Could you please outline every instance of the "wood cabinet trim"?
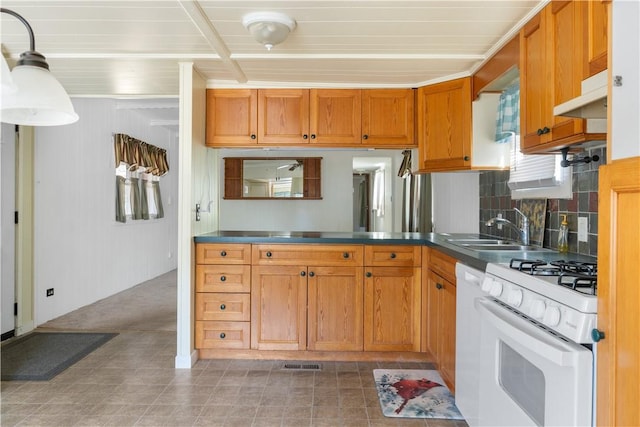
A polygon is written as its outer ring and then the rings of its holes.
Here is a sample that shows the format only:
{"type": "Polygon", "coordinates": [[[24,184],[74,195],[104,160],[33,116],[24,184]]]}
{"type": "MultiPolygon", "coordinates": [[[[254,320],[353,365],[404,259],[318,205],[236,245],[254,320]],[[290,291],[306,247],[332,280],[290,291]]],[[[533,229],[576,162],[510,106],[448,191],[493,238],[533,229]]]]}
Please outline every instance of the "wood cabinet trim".
{"type": "Polygon", "coordinates": [[[520,46],[519,37],[517,34],[497,52],[479,69],[473,74],[472,88],[473,92],[472,99],[477,99],[481,91],[492,82],[497,80],[519,64],[519,60],[520,46]]]}

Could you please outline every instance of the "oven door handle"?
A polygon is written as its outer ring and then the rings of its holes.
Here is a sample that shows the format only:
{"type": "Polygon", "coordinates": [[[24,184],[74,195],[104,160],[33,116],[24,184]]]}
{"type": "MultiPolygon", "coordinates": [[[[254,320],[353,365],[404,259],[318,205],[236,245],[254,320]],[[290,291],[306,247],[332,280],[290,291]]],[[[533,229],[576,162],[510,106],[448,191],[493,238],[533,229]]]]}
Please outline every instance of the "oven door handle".
{"type": "Polygon", "coordinates": [[[522,345],[526,345],[527,349],[560,366],[574,366],[576,353],[589,350],[577,344],[566,342],[546,331],[530,321],[501,307],[494,300],[484,297],[474,299],[474,304],[481,317],[489,322],[503,335],[522,345]]]}

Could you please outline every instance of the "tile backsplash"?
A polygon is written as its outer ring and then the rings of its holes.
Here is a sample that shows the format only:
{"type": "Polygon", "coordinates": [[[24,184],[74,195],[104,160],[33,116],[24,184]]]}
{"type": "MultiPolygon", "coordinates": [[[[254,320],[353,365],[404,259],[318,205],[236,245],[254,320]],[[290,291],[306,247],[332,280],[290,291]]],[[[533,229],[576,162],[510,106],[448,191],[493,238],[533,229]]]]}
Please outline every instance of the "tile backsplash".
{"type": "MultiPolygon", "coordinates": [[[[598,148],[587,151],[588,155],[598,155],[600,158],[598,162],[574,165],[572,176],[573,199],[546,199],[546,213],[544,221],[544,234],[542,246],[546,248],[557,249],[558,232],[562,215],[566,214],[569,225],[569,252],[593,256],[597,256],[598,204],[598,167],[606,162],[606,148],[598,148]],[[578,217],[588,217],[588,242],[578,242],[578,217]]],[[[519,236],[507,226],[498,231],[496,227],[489,227],[485,224],[488,219],[495,217],[500,213],[511,222],[517,222],[516,213],[513,209],[527,210],[531,201],[519,200],[512,200],[507,183],[509,178],[509,171],[489,171],[480,173],[479,185],[480,203],[480,233],[489,235],[517,240],[519,236]]],[[[536,240],[532,234],[532,243],[539,244],[536,240]]]]}

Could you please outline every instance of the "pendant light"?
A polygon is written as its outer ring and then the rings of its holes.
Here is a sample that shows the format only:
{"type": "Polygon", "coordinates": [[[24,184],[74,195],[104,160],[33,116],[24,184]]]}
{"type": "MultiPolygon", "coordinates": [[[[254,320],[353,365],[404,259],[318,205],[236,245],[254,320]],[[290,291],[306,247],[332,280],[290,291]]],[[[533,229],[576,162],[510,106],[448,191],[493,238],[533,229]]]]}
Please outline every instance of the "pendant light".
{"type": "Polygon", "coordinates": [[[0,12],[9,14],[21,21],[27,29],[30,39],[30,50],[22,53],[11,73],[11,78],[17,89],[12,92],[3,90],[0,108],[0,121],[7,123],[34,126],[49,126],[70,124],[76,122],[78,118],[68,95],[62,86],[50,72],[49,67],[44,56],[35,50],[35,41],[33,31],[28,22],[20,14],[5,8],[0,8],[0,12]]]}

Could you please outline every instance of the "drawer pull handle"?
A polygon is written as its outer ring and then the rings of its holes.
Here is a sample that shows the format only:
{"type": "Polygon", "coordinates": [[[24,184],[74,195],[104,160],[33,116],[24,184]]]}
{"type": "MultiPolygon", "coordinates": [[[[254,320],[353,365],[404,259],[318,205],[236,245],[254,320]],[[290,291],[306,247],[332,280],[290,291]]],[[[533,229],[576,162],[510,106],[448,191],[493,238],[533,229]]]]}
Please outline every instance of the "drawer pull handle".
{"type": "Polygon", "coordinates": [[[603,339],[605,338],[605,333],[597,329],[593,329],[591,333],[592,338],[594,342],[598,342],[603,339]]]}
{"type": "Polygon", "coordinates": [[[309,272],[309,277],[314,277],[315,275],[315,273],[313,272],[309,272]]]}
{"type": "Polygon", "coordinates": [[[348,259],[350,255],[349,254],[348,252],[344,252],[343,254],[343,258],[346,259],[348,259]]]}
{"type": "Polygon", "coordinates": [[[227,255],[227,252],[223,250],[223,252],[222,250],[220,254],[223,258],[224,257],[227,255]]]}
{"type": "Polygon", "coordinates": [[[268,251],[266,253],[266,257],[270,258],[271,256],[272,258],[272,252],[268,251]]]}
{"type": "Polygon", "coordinates": [[[395,259],[396,258],[396,254],[395,253],[391,253],[390,256],[391,259],[395,259]]]}
{"type": "Polygon", "coordinates": [[[441,289],[443,288],[443,285],[439,283],[436,283],[436,288],[440,290],[441,289]]]}
{"type": "Polygon", "coordinates": [[[366,277],[372,277],[372,273],[370,272],[366,272],[366,277]]]}
{"type": "Polygon", "coordinates": [[[305,271],[301,271],[300,274],[300,276],[304,277],[306,276],[306,272],[305,271]]]}
{"type": "Polygon", "coordinates": [[[225,310],[226,309],[226,305],[225,304],[221,304],[220,307],[221,310],[225,310]]]}
{"type": "Polygon", "coordinates": [[[222,275],[224,276],[221,276],[220,280],[223,282],[226,281],[226,276],[222,275]]]}
{"type": "Polygon", "coordinates": [[[219,334],[221,335],[219,335],[221,339],[225,339],[226,338],[226,334],[223,332],[221,333],[219,334]]]}

